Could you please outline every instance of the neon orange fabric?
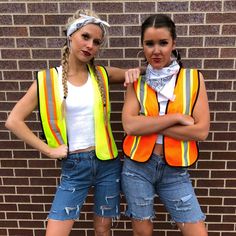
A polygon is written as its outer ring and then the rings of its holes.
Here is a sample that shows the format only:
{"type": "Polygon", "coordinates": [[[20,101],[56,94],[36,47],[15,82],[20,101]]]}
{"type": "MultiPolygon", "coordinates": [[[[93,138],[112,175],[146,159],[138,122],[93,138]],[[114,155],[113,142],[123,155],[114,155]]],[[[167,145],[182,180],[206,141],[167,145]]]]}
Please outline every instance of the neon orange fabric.
{"type": "MultiPolygon", "coordinates": [[[[199,80],[198,71],[194,69],[181,69],[177,78],[174,93],[176,97],[174,101],[168,101],[166,113],[180,113],[190,115],[191,116],[197,99],[199,88],[199,80]]],[[[164,149],[164,157],[168,165],[173,166],[180,166],[184,167],[192,165],[198,159],[198,147],[196,141],[184,141],[176,140],[170,137],[164,136],[163,151],[164,149]]],[[[144,162],[148,160],[152,153],[158,134],[153,134],[146,136],[126,136],[123,143],[123,149],[125,154],[133,160],[140,162],[144,162]]],[[[148,86],[141,77],[134,85],[135,90],[142,110],[144,111],[142,115],[151,116],[159,116],[157,97],[155,91],[148,86]]]]}

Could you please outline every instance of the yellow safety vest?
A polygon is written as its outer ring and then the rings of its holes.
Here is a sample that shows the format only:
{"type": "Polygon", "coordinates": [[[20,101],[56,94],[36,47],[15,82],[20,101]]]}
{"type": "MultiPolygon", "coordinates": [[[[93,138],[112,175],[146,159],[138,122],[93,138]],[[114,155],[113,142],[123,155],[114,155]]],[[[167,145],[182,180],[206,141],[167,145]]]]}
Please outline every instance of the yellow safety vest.
{"type": "MultiPolygon", "coordinates": [[[[166,113],[180,113],[188,115],[192,115],[195,104],[198,96],[199,88],[199,75],[197,69],[181,69],[177,77],[174,92],[176,96],[175,101],[168,101],[166,111],[166,113]]],[[[186,167],[191,165],[197,161],[199,152],[198,151],[197,141],[181,141],[170,137],[164,136],[163,139],[163,143],[164,157],[168,165],[178,167],[186,167]]],[[[126,136],[123,142],[123,150],[125,154],[133,160],[140,162],[144,162],[148,160],[152,154],[157,138],[158,134],[154,133],[149,135],[141,136],[126,136]]],[[[135,91],[141,107],[140,114],[147,116],[159,116],[159,110],[158,99],[154,90],[144,82],[146,81],[140,77],[134,84],[135,91]]]]}
{"type": "MultiPolygon", "coordinates": [[[[62,144],[68,144],[67,137],[66,120],[62,113],[63,91],[61,79],[58,76],[58,72],[56,68],[51,68],[51,69],[39,71],[37,75],[39,109],[42,126],[44,134],[46,138],[47,142],[50,147],[57,147],[62,144]]],[[[101,66],[97,66],[97,70],[100,74],[103,81],[103,85],[104,91],[106,98],[106,106],[104,110],[102,99],[97,81],[96,76],[90,66],[88,65],[89,72],[91,76],[94,92],[94,116],[95,138],[95,146],[96,156],[101,160],[109,160],[117,157],[118,153],[117,149],[112,133],[110,123],[110,103],[109,96],[108,77],[105,68],[101,66]],[[104,112],[107,114],[104,117],[104,112]]]]}

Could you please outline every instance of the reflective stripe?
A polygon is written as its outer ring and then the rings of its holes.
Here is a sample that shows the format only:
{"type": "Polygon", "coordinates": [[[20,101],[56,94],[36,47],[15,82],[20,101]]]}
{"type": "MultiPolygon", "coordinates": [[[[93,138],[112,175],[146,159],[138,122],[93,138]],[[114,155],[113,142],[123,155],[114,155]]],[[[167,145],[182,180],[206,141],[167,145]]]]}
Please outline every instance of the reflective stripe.
{"type": "Polygon", "coordinates": [[[140,143],[140,138],[142,137],[139,136],[135,136],[135,138],[131,149],[130,158],[133,159],[135,155],[136,151],[138,147],[139,141],[140,143]]]}
{"type": "Polygon", "coordinates": [[[185,84],[184,82],[185,86],[185,90],[183,91],[187,91],[183,94],[185,94],[185,101],[184,103],[185,111],[184,115],[185,114],[189,115],[190,113],[190,104],[191,98],[190,100],[191,88],[192,90],[191,85],[190,70],[187,70],[186,68],[185,73],[186,71],[185,76],[185,84]]]}
{"type": "MultiPolygon", "coordinates": [[[[139,105],[140,103],[141,108],[140,110],[141,114],[147,115],[147,111],[145,107],[146,98],[147,92],[147,84],[145,83],[144,82],[142,78],[139,81],[138,79],[137,92],[139,100],[139,105]]],[[[137,150],[139,142],[140,142],[141,136],[135,136],[133,144],[131,150],[130,154],[130,158],[133,159],[137,150]]]]}
{"type": "Polygon", "coordinates": [[[189,154],[188,156],[189,153],[188,142],[184,141],[183,140],[181,144],[182,150],[182,162],[185,167],[189,162],[188,158],[189,154]]]}
{"type": "Polygon", "coordinates": [[[145,114],[146,112],[145,106],[143,105],[145,104],[144,101],[145,91],[144,93],[145,87],[145,85],[142,79],[140,79],[138,83],[139,83],[139,85],[137,89],[138,89],[139,93],[139,98],[140,102],[141,110],[140,109],[141,114],[145,114]]]}
{"type": "Polygon", "coordinates": [[[54,83],[57,81],[53,80],[53,73],[54,73],[53,69],[49,70],[48,68],[46,71],[46,82],[47,88],[45,88],[46,94],[47,92],[47,97],[46,102],[47,100],[47,106],[48,120],[50,125],[51,131],[53,134],[59,145],[63,144],[63,140],[61,134],[60,128],[58,127],[57,120],[58,120],[57,116],[56,101],[55,94],[54,83]]]}
{"type": "MultiPolygon", "coordinates": [[[[183,114],[190,115],[190,107],[191,97],[190,99],[191,91],[191,84],[190,71],[189,69],[185,69],[183,74],[183,84],[185,93],[183,93],[183,107],[184,109],[183,114]]],[[[189,163],[189,146],[187,141],[182,141],[182,146],[181,144],[182,150],[182,161],[184,166],[188,165],[189,163]]]]}

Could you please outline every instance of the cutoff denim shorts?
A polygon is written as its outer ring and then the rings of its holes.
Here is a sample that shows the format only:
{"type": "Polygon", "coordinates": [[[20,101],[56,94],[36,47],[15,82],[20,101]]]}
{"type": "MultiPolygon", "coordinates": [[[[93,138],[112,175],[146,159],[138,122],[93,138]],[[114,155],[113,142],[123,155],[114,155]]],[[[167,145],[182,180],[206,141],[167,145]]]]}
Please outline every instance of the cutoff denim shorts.
{"type": "Polygon", "coordinates": [[[205,220],[205,216],[201,210],[186,168],[176,168],[168,166],[165,162],[164,158],[153,154],[147,162],[141,163],[133,161],[126,157],[124,159],[124,163],[122,173],[122,187],[128,206],[127,210],[125,214],[130,217],[137,220],[151,220],[155,217],[154,204],[154,199],[157,194],[172,218],[170,220],[179,223],[193,223],[205,220]]]}
{"type": "Polygon", "coordinates": [[[121,162],[119,158],[106,161],[102,161],[97,158],[94,151],[82,152],[84,153],[69,154],[67,158],[62,160],[61,180],[56,192],[52,206],[47,219],[62,220],[74,220],[79,218],[82,206],[88,194],[90,187],[94,186],[94,211],[96,215],[104,217],[118,218],[120,214],[120,186],[121,162]]]}

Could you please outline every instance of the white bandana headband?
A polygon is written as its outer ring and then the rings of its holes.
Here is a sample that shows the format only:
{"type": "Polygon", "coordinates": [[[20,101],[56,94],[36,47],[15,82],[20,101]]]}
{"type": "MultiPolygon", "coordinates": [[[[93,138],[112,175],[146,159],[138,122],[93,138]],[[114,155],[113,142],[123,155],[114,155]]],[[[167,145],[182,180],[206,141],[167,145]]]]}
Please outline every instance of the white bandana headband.
{"type": "Polygon", "coordinates": [[[107,22],[100,19],[92,16],[89,16],[82,14],[79,15],[83,18],[80,18],[76,20],[68,27],[67,32],[67,37],[68,37],[76,31],[82,27],[90,23],[96,24],[99,25],[102,30],[105,36],[107,34],[106,27],[110,27],[110,26],[107,22]]]}

